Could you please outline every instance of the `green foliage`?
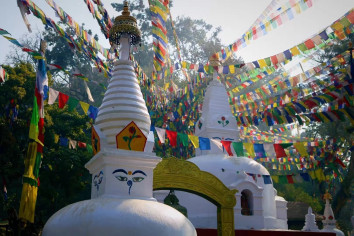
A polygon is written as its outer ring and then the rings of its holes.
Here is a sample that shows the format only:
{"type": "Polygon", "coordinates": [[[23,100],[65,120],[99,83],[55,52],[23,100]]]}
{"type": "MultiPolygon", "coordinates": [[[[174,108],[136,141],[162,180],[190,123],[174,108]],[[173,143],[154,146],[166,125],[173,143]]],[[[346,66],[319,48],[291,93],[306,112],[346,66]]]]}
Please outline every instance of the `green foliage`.
{"type": "MultiPolygon", "coordinates": [[[[55,105],[45,105],[45,137],[42,162],[39,174],[40,182],[36,210],[36,221],[43,223],[53,214],[61,208],[71,203],[81,200],[90,198],[90,185],[91,181],[89,172],[84,168],[84,164],[91,158],[92,154],[85,149],[72,150],[55,143],[54,134],[80,141],[90,143],[90,131],[85,131],[90,129],[89,118],[85,115],[81,115],[76,111],[68,112],[67,108],[61,110],[55,105]]],[[[24,158],[27,151],[29,140],[28,136],[29,126],[32,110],[36,73],[30,64],[20,64],[13,67],[3,66],[9,74],[9,80],[0,85],[0,115],[0,177],[6,181],[8,194],[8,198],[5,202],[4,196],[0,196],[0,218],[6,218],[6,210],[13,207],[18,211],[22,188],[22,176],[24,172],[24,158]],[[7,108],[12,106],[11,99],[14,105],[18,105],[18,116],[16,120],[8,116],[9,108],[7,108]]]]}
{"type": "Polygon", "coordinates": [[[315,197],[310,196],[304,189],[304,186],[292,184],[287,184],[289,185],[280,185],[276,187],[278,191],[278,195],[283,197],[288,201],[304,202],[310,205],[312,209],[316,212],[319,212],[323,209],[320,199],[315,197]]]}

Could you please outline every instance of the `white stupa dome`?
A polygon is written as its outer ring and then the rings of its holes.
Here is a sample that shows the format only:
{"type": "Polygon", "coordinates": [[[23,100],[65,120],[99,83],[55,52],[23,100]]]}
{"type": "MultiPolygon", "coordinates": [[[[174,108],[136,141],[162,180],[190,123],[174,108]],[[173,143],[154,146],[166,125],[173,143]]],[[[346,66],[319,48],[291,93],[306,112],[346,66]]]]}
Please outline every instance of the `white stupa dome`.
{"type": "MultiPolygon", "coordinates": [[[[197,165],[200,170],[208,172],[212,174],[222,181],[227,188],[239,190],[235,195],[236,199],[236,204],[234,208],[235,229],[287,229],[286,201],[282,198],[277,198],[268,170],[263,166],[254,160],[248,157],[230,156],[215,142],[219,141],[240,142],[239,130],[234,116],[231,111],[226,90],[224,86],[217,79],[217,74],[215,70],[213,79],[208,86],[203,103],[201,117],[195,130],[195,135],[201,137],[210,138],[210,150],[204,150],[196,149],[196,156],[187,160],[197,165]]],[[[214,204],[203,198],[187,192],[175,191],[181,205],[187,208],[189,219],[196,228],[217,229],[217,208],[214,204]]],[[[166,195],[166,192],[161,191],[154,191],[154,196],[161,202],[166,195]]]]}
{"type": "Polygon", "coordinates": [[[253,181],[252,176],[246,176],[245,173],[250,173],[260,175],[269,175],[269,173],[265,167],[253,160],[249,158],[245,157],[238,157],[230,156],[220,153],[222,154],[210,154],[201,156],[197,156],[188,160],[189,161],[197,165],[201,170],[206,171],[214,175],[220,179],[226,186],[230,188],[237,182],[246,178],[253,181]]]}
{"type": "Polygon", "coordinates": [[[93,235],[116,236],[124,235],[135,236],[159,235],[164,236],[188,236],[196,235],[194,227],[186,217],[175,209],[164,204],[153,201],[149,201],[134,199],[125,200],[117,199],[98,198],[79,202],[69,205],[59,211],[50,218],[43,229],[43,235],[57,236],[70,235],[93,235]]]}

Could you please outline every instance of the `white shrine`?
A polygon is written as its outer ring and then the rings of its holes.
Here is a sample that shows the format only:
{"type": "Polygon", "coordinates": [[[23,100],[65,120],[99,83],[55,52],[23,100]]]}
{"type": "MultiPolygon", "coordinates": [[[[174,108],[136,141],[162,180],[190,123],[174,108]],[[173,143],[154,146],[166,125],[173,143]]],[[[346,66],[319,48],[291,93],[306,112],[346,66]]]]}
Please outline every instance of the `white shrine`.
{"type": "Polygon", "coordinates": [[[141,34],[137,26],[135,18],[130,15],[126,1],[122,15],[116,18],[110,33],[110,41],[114,44],[120,44],[120,59],[115,63],[113,75],[110,81],[96,120],[93,133],[95,155],[85,166],[92,175],[92,184],[91,199],[75,203],[65,207],[54,214],[47,222],[43,230],[43,235],[60,235],[91,236],[103,235],[107,236],[126,235],[142,236],[151,235],[178,236],[192,236],[196,235],[195,229],[189,220],[183,215],[173,208],[158,202],[154,199],[152,194],[153,170],[161,159],[151,152],[151,147],[147,149],[146,138],[149,132],[151,121],[134,70],[133,63],[129,60],[130,46],[139,43],[141,34]]]}
{"type": "Polygon", "coordinates": [[[336,222],[333,211],[331,206],[330,201],[332,198],[332,197],[327,191],[324,195],[324,200],[326,201],[325,206],[323,218],[322,222],[323,224],[323,230],[322,228],[321,232],[329,232],[337,234],[335,235],[338,236],[344,236],[344,233],[340,230],[336,228],[336,222]]]}
{"type": "Polygon", "coordinates": [[[305,224],[302,230],[302,231],[317,232],[319,231],[318,226],[317,226],[315,218],[316,218],[315,214],[312,213],[312,209],[310,206],[308,209],[308,214],[305,215],[305,224]]]}
{"type": "MultiPolygon", "coordinates": [[[[206,171],[214,175],[218,178],[230,189],[237,189],[236,198],[237,203],[234,209],[234,215],[235,229],[288,229],[287,220],[287,202],[281,197],[277,195],[272,183],[268,184],[264,184],[262,175],[269,175],[267,169],[252,159],[244,157],[229,156],[225,150],[224,152],[213,142],[211,142],[211,150],[196,150],[196,157],[187,160],[197,165],[202,171],[206,171]],[[252,173],[253,177],[247,174],[252,173]]],[[[202,115],[196,126],[195,135],[201,137],[217,140],[235,141],[239,141],[239,132],[235,117],[231,112],[225,87],[217,79],[217,73],[214,71],[214,76],[207,89],[203,104],[203,108],[202,115]]],[[[180,201],[181,205],[187,208],[189,219],[196,228],[211,229],[217,229],[217,207],[206,199],[187,192],[176,191],[176,195],[180,201]]],[[[154,191],[154,196],[162,202],[168,191],[154,191]]]]}

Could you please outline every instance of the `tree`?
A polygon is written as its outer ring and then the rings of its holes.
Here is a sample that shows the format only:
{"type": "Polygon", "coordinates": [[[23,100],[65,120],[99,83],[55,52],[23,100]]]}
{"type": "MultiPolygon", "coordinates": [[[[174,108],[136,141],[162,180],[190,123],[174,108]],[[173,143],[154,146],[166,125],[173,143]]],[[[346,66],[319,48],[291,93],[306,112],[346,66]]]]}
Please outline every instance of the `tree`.
{"type": "MultiPolygon", "coordinates": [[[[337,141],[333,151],[327,158],[336,157],[347,166],[346,167],[341,174],[340,178],[344,181],[340,182],[332,180],[331,182],[322,182],[320,186],[321,191],[323,195],[325,190],[330,188],[331,193],[334,197],[332,204],[335,216],[338,220],[339,224],[343,227],[343,231],[351,231],[351,225],[349,221],[350,215],[341,214],[342,209],[353,209],[354,205],[352,200],[353,196],[352,187],[353,189],[354,169],[354,152],[353,147],[354,137],[352,120],[347,120],[345,121],[338,121],[326,123],[314,123],[309,125],[306,130],[305,135],[312,138],[319,138],[325,140],[335,139],[337,141]]],[[[350,34],[349,39],[335,44],[331,47],[327,48],[324,53],[315,59],[319,62],[324,62],[348,49],[349,42],[353,42],[354,40],[353,34],[350,34]]],[[[351,105],[346,111],[354,115],[354,109],[351,105]]],[[[332,172],[334,168],[327,168],[330,166],[326,165],[325,172],[332,172]]],[[[342,69],[348,66],[348,64],[342,66],[338,69],[342,69]]],[[[353,83],[353,77],[348,83],[353,83]]],[[[332,68],[332,74],[334,72],[332,68]]]]}
{"type": "MultiPolygon", "coordinates": [[[[90,198],[90,185],[91,181],[89,172],[84,168],[84,164],[91,158],[92,154],[85,149],[80,149],[72,150],[62,146],[55,142],[54,136],[58,135],[87,143],[90,143],[90,127],[89,118],[85,115],[80,115],[77,111],[70,112],[66,109],[60,109],[55,105],[45,105],[45,138],[42,165],[39,173],[40,181],[36,210],[36,222],[42,224],[53,214],[61,208],[71,203],[81,200],[90,198]]],[[[0,114],[2,114],[0,118],[0,176],[6,185],[8,198],[6,200],[5,195],[1,195],[0,200],[0,204],[2,208],[0,211],[0,217],[5,219],[7,210],[11,208],[19,209],[19,203],[21,195],[22,185],[22,178],[24,167],[24,158],[26,154],[29,141],[28,134],[32,110],[36,73],[30,63],[25,64],[21,63],[13,67],[3,66],[9,75],[9,79],[0,85],[0,114]]]]}
{"type": "Polygon", "coordinates": [[[277,185],[276,188],[278,192],[278,195],[283,197],[288,201],[304,202],[308,204],[316,212],[320,212],[323,208],[319,198],[315,198],[309,194],[304,190],[307,187],[305,182],[305,184],[297,184],[281,185],[277,185]]]}

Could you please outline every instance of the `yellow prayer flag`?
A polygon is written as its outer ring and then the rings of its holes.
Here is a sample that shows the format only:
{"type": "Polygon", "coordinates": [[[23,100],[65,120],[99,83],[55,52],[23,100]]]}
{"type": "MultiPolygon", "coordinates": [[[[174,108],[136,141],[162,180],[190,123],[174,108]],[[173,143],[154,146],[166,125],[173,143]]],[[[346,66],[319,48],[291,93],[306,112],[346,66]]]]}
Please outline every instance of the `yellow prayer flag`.
{"type": "Polygon", "coordinates": [[[309,176],[310,174],[311,179],[315,180],[316,178],[315,173],[312,169],[312,171],[308,171],[309,176]]]}
{"type": "Polygon", "coordinates": [[[315,170],[315,175],[318,180],[318,181],[322,182],[320,181],[325,181],[325,177],[322,169],[319,169],[315,170]]]}
{"type": "Polygon", "coordinates": [[[300,54],[300,53],[297,47],[296,46],[290,49],[292,55],[295,56],[300,54]]]}
{"type": "Polygon", "coordinates": [[[294,146],[298,152],[299,152],[302,157],[307,156],[309,155],[307,151],[307,149],[304,144],[304,142],[297,142],[292,144],[294,145],[294,146]]]}
{"type": "Polygon", "coordinates": [[[193,145],[195,148],[199,148],[199,137],[197,136],[192,135],[188,135],[188,137],[191,141],[193,145]]]}
{"type": "Polygon", "coordinates": [[[229,65],[229,69],[230,73],[231,74],[235,73],[235,69],[234,65],[229,65]]]}
{"type": "Polygon", "coordinates": [[[182,61],[182,68],[187,68],[187,63],[184,61],[182,61]]]}
{"type": "Polygon", "coordinates": [[[271,25],[270,21],[268,21],[265,23],[266,31],[269,32],[271,31],[271,25]]]}
{"type": "Polygon", "coordinates": [[[343,29],[343,25],[338,21],[339,22],[335,22],[335,23],[331,25],[331,28],[337,31],[341,31],[343,29]]]}
{"type": "Polygon", "coordinates": [[[36,204],[38,187],[34,186],[31,186],[31,185],[27,183],[23,183],[20,206],[19,213],[19,218],[22,219],[26,220],[32,223],[34,223],[35,208],[36,204]]]}
{"type": "Polygon", "coordinates": [[[81,107],[83,110],[86,115],[88,111],[90,105],[84,102],[80,101],[79,104],[80,102],[81,107]]]}
{"type": "Polygon", "coordinates": [[[279,181],[279,176],[271,176],[272,179],[274,183],[278,183],[279,181]]]}
{"type": "Polygon", "coordinates": [[[169,83],[166,83],[164,86],[164,90],[166,91],[169,87],[169,83]]]}
{"type": "Polygon", "coordinates": [[[59,135],[55,134],[54,135],[54,139],[55,143],[58,143],[59,139],[59,135]]]}
{"type": "Polygon", "coordinates": [[[264,59],[260,59],[259,61],[258,59],[258,62],[260,66],[260,68],[266,67],[267,65],[264,59]]]}
{"type": "MultiPolygon", "coordinates": [[[[37,196],[37,190],[38,190],[37,186],[33,185],[33,186],[28,182],[24,182],[23,185],[20,204],[19,217],[33,223],[34,221],[34,215],[37,196]]],[[[34,175],[33,171],[35,167],[36,163],[37,155],[37,147],[38,143],[34,142],[29,143],[29,144],[26,157],[24,161],[25,163],[25,167],[24,180],[34,181],[32,182],[36,183],[36,178],[34,175]]]]}
{"type": "Polygon", "coordinates": [[[253,143],[243,143],[243,144],[247,151],[249,156],[253,158],[255,157],[255,154],[254,147],[253,143]]]}

